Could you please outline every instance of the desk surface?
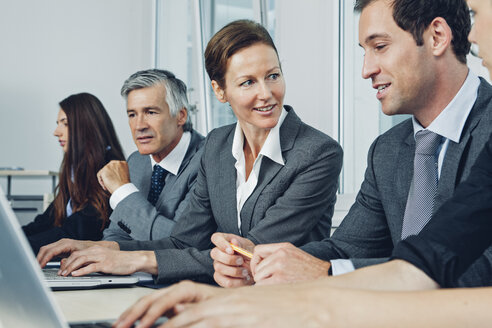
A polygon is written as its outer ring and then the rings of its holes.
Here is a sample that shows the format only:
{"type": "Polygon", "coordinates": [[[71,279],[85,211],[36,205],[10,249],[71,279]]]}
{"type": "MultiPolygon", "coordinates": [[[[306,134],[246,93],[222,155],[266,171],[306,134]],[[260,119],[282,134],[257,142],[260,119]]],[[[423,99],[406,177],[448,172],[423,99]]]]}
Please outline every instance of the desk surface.
{"type": "Polygon", "coordinates": [[[47,170],[0,170],[0,176],[58,176],[58,172],[51,171],[47,170]]]}
{"type": "Polygon", "coordinates": [[[55,291],[54,296],[62,311],[66,319],[70,322],[98,320],[113,320],[118,318],[121,313],[136,302],[139,298],[155,291],[155,289],[140,287],[130,287],[128,288],[94,289],[90,290],[55,291]]]}

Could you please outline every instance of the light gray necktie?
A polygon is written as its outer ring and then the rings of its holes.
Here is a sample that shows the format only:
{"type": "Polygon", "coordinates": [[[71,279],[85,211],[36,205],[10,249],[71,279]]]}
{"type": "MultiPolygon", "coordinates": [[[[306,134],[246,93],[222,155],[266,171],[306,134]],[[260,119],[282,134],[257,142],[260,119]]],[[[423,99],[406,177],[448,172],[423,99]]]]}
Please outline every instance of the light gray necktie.
{"type": "Polygon", "coordinates": [[[421,130],[415,134],[416,146],[414,161],[414,174],[408,197],[403,221],[402,234],[402,240],[409,236],[418,234],[429,221],[433,213],[434,199],[436,194],[438,182],[438,161],[437,150],[441,143],[442,137],[437,134],[427,130],[421,130]]]}

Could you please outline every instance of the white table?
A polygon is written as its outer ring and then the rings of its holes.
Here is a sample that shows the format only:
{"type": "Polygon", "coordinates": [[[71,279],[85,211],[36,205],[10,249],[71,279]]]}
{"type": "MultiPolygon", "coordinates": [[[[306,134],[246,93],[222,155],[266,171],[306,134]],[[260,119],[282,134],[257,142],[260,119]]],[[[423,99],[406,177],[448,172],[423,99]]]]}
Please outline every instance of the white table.
{"type": "Polygon", "coordinates": [[[67,321],[72,322],[88,321],[111,320],[117,319],[121,313],[136,302],[139,298],[155,291],[155,289],[140,287],[130,287],[126,288],[95,289],[89,290],[57,291],[53,292],[56,300],[60,307],[67,321]]]}

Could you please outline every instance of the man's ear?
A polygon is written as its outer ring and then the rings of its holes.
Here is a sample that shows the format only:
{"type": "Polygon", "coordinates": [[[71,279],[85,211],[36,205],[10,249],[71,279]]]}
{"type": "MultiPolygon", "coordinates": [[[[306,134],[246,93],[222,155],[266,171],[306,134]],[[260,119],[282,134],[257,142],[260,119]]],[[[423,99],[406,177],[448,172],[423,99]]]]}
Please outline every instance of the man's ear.
{"type": "Polygon", "coordinates": [[[221,103],[225,103],[227,102],[224,89],[221,88],[217,82],[218,81],[212,80],[211,83],[214,93],[216,97],[221,103]]]}
{"type": "Polygon", "coordinates": [[[442,56],[451,45],[453,37],[451,29],[445,19],[441,17],[436,17],[430,24],[424,33],[426,37],[425,41],[430,42],[431,49],[434,56],[438,57],[442,56]]]}
{"type": "Polygon", "coordinates": [[[177,116],[177,120],[178,126],[184,126],[184,125],[186,122],[188,117],[188,113],[186,109],[184,108],[182,108],[178,111],[177,116]]]}

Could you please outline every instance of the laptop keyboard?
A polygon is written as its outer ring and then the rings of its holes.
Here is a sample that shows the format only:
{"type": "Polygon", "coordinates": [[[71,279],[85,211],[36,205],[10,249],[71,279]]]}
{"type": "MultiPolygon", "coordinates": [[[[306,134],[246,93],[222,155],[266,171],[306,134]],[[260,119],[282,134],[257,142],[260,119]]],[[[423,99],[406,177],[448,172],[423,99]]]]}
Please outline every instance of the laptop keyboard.
{"type": "Polygon", "coordinates": [[[107,323],[98,323],[80,324],[70,324],[70,327],[73,328],[110,328],[112,327],[111,323],[107,323]]]}
{"type": "MultiPolygon", "coordinates": [[[[99,323],[88,323],[70,324],[70,328],[111,328],[112,326],[112,324],[107,322],[103,322],[99,323]]],[[[163,322],[161,321],[157,321],[159,322],[151,326],[151,328],[156,328],[163,322]]],[[[135,327],[134,325],[131,327],[135,327]]]]}
{"type": "MultiPolygon", "coordinates": [[[[58,269],[44,269],[42,270],[46,280],[67,280],[75,278],[71,276],[64,277],[66,276],[59,276],[58,273],[58,269]]],[[[77,279],[91,279],[91,276],[80,276],[82,277],[77,277],[77,279]]]]}

